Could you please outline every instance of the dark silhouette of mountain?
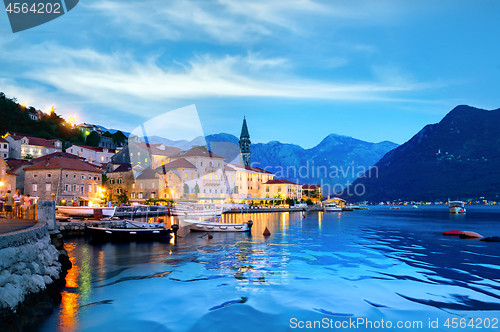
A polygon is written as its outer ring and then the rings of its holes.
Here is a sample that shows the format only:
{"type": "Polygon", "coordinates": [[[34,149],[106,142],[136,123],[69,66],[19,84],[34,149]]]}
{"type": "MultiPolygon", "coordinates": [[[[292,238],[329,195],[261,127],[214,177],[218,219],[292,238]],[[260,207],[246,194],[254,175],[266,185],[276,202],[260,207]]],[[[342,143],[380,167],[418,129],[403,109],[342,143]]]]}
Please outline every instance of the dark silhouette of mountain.
{"type": "Polygon", "coordinates": [[[389,152],[370,170],[352,184],[342,195],[352,201],[423,200],[428,201],[454,199],[483,198],[498,199],[500,192],[500,127],[500,109],[489,111],[460,104],[447,114],[439,123],[426,126],[406,143],[389,152]],[[354,194],[356,188],[358,193],[363,195],[354,194]]]}

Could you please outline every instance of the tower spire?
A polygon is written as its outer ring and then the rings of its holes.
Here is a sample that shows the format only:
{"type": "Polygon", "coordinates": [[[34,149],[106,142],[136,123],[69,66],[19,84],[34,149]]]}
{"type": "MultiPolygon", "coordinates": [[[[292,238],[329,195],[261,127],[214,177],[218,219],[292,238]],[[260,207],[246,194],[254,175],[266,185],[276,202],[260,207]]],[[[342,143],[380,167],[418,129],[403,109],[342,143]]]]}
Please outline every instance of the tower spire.
{"type": "Polygon", "coordinates": [[[242,163],[245,166],[250,166],[251,164],[251,149],[250,151],[251,143],[245,116],[244,118],[241,133],[239,143],[241,155],[242,163]]]}

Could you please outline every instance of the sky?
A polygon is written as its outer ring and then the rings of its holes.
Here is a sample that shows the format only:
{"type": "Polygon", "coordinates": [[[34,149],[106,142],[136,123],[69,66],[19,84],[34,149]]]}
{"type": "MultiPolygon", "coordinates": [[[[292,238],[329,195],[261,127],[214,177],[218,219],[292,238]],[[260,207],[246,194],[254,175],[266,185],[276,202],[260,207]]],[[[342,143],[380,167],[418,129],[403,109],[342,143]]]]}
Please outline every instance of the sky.
{"type": "MultiPolygon", "coordinates": [[[[427,124],[438,122],[457,105],[465,104],[490,110],[500,108],[499,1],[415,1],[385,0],[317,1],[309,0],[169,1],[81,0],[73,10],[50,22],[22,32],[12,33],[6,12],[0,14],[0,91],[22,103],[46,111],[53,105],[63,117],[129,131],[168,112],[194,105],[204,134],[225,132],[239,136],[242,120],[246,117],[252,142],[282,141],[311,148],[332,132],[372,142],[390,140],[401,145],[427,124]]],[[[170,139],[189,138],[180,134],[170,139]]]]}

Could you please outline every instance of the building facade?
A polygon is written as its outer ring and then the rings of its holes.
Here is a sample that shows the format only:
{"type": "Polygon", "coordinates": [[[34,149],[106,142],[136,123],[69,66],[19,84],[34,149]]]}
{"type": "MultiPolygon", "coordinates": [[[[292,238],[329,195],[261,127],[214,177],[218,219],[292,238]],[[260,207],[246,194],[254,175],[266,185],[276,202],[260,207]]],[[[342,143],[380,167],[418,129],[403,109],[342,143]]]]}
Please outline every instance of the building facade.
{"type": "Polygon", "coordinates": [[[102,178],[103,172],[96,167],[79,159],[59,157],[52,157],[36,163],[33,165],[25,168],[25,184],[24,193],[36,197],[41,200],[56,200],[56,204],[89,205],[99,203],[103,203],[102,178]]]}
{"type": "Polygon", "coordinates": [[[314,203],[318,203],[320,202],[322,197],[321,192],[321,186],[317,184],[311,184],[307,185],[302,185],[302,199],[305,200],[312,199],[310,200],[314,203]]]}
{"type": "Polygon", "coordinates": [[[302,185],[297,184],[287,180],[279,179],[273,179],[263,184],[262,189],[261,195],[266,198],[270,198],[291,199],[300,201],[302,198],[302,185]]]}
{"type": "Polygon", "coordinates": [[[51,140],[47,140],[42,138],[38,138],[31,135],[25,134],[10,133],[8,132],[2,137],[9,142],[9,157],[12,158],[19,159],[24,158],[29,155],[35,158],[41,157],[49,154],[62,151],[62,142],[56,139],[51,140]]]}
{"type": "Polygon", "coordinates": [[[116,154],[117,150],[104,148],[87,146],[81,145],[73,145],[66,149],[66,153],[69,153],[85,159],[88,162],[97,165],[107,164],[107,163],[111,162],[113,156],[116,154]]]}
{"type": "Polygon", "coordinates": [[[0,157],[4,159],[10,158],[9,157],[9,150],[10,152],[9,145],[10,143],[6,140],[4,138],[0,137],[0,157]]]}

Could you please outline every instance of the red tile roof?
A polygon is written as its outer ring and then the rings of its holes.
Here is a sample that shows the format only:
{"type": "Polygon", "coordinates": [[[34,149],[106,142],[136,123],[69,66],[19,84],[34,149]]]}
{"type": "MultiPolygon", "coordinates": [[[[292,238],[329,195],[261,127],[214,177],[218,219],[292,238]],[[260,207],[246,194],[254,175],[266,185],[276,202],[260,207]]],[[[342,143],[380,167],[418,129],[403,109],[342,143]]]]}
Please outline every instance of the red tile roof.
{"type": "Polygon", "coordinates": [[[1,137],[0,138],[0,142],[3,143],[10,143],[8,141],[1,137]]]}
{"type": "MultiPolygon", "coordinates": [[[[132,169],[131,164],[125,163],[120,163],[119,164],[120,165],[114,170],[109,172],[109,173],[120,172],[126,172],[132,169]]],[[[115,166],[117,163],[113,163],[115,166]]]]}
{"type": "Polygon", "coordinates": [[[64,152],[56,152],[54,153],[48,154],[41,157],[36,158],[32,160],[34,164],[35,163],[43,161],[44,163],[46,160],[46,158],[51,158],[55,157],[62,158],[67,158],[74,159],[85,160],[85,158],[72,154],[64,152]]]}
{"type": "Polygon", "coordinates": [[[176,154],[171,156],[171,158],[176,158],[181,157],[181,158],[185,157],[189,157],[196,156],[201,157],[218,158],[225,159],[225,158],[215,154],[211,152],[208,152],[202,149],[198,148],[193,148],[187,151],[182,151],[176,154]]]}
{"type": "Polygon", "coordinates": [[[169,169],[174,168],[195,168],[196,170],[196,166],[195,166],[184,158],[180,158],[164,165],[164,167],[169,169]]]}
{"type": "Polygon", "coordinates": [[[29,134],[13,133],[9,133],[11,137],[15,140],[19,140],[23,138],[23,137],[27,137],[29,141],[29,145],[40,146],[46,147],[55,148],[54,143],[55,142],[59,140],[53,139],[54,140],[49,140],[41,138],[34,137],[34,136],[29,134]]]}
{"type": "Polygon", "coordinates": [[[44,162],[38,162],[31,166],[25,168],[25,171],[30,170],[58,169],[72,170],[93,172],[102,173],[96,166],[80,160],[71,158],[46,158],[44,162]]]}
{"type": "Polygon", "coordinates": [[[158,173],[157,169],[145,169],[143,173],[142,173],[136,178],[137,180],[148,179],[156,179],[159,172],[158,173]]]}
{"type": "Polygon", "coordinates": [[[18,159],[10,158],[6,160],[7,165],[11,168],[11,171],[15,171],[16,170],[24,165],[32,165],[32,161],[25,159],[18,159]]]}
{"type": "Polygon", "coordinates": [[[150,144],[133,142],[129,144],[129,152],[131,147],[135,145],[136,146],[142,149],[147,151],[152,155],[170,156],[182,151],[182,150],[176,147],[165,146],[164,144],[150,144]],[[157,148],[163,145],[166,148],[162,150],[163,149],[157,148]]]}
{"type": "Polygon", "coordinates": [[[308,185],[302,185],[302,189],[305,190],[313,190],[320,189],[321,187],[320,185],[314,184],[310,184],[308,185]]]}
{"type": "Polygon", "coordinates": [[[298,185],[298,184],[287,180],[281,179],[272,179],[274,180],[270,180],[263,184],[287,184],[298,185]]]}
{"type": "Polygon", "coordinates": [[[260,168],[248,166],[243,167],[247,170],[263,173],[268,174],[274,174],[272,173],[260,168]]]}

